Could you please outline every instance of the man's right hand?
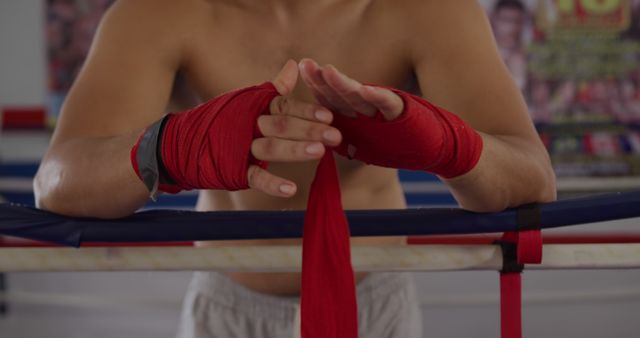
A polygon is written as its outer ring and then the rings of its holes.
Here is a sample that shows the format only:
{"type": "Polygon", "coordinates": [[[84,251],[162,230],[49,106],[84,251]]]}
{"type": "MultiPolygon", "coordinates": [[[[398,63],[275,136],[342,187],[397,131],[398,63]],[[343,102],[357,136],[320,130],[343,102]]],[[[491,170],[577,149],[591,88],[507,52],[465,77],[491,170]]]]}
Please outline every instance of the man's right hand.
{"type": "MultiPolygon", "coordinates": [[[[258,118],[258,127],[263,136],[254,140],[251,146],[251,153],[257,160],[272,162],[293,162],[315,160],[321,158],[325,151],[325,146],[336,146],[340,143],[342,138],[340,132],[335,128],[329,125],[333,119],[332,113],[325,107],[315,104],[303,102],[290,97],[298,79],[298,67],[295,61],[289,60],[272,82],[281,96],[274,97],[270,105],[270,115],[263,115],[258,118]]],[[[289,197],[294,195],[297,189],[295,183],[283,178],[276,176],[256,165],[251,165],[248,172],[249,186],[273,196],[289,197]]]]}
{"type": "Polygon", "coordinates": [[[136,173],[154,197],[158,191],[176,193],[183,190],[199,189],[238,190],[254,188],[273,196],[284,197],[293,196],[297,189],[295,183],[270,173],[265,169],[270,161],[285,162],[305,161],[318,159],[325,153],[324,145],[335,146],[341,142],[341,136],[338,130],[330,126],[332,115],[326,108],[292,99],[288,96],[295,86],[298,75],[297,63],[288,61],[273,82],[232,91],[216,97],[188,111],[168,115],[151,125],[143,132],[131,151],[131,162],[136,173]]]}

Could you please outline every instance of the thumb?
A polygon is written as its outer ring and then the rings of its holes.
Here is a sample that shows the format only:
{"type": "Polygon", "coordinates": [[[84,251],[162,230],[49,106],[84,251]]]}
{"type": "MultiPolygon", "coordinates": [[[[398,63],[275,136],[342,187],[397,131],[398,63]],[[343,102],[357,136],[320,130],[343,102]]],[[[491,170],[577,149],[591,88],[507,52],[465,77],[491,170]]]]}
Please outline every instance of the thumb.
{"type": "Polygon", "coordinates": [[[276,88],[280,95],[286,95],[291,93],[295,87],[297,82],[299,72],[297,63],[294,60],[290,59],[285,64],[273,81],[273,84],[276,88]]]}

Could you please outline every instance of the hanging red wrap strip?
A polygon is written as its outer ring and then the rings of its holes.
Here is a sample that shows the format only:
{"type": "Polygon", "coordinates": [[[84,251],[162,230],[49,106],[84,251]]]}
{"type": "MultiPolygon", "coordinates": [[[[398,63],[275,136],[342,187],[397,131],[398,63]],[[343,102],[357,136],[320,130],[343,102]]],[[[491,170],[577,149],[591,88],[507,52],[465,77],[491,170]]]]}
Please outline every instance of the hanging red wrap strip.
{"type": "MultiPolygon", "coordinates": [[[[224,94],[188,111],[169,115],[146,130],[131,150],[131,159],[134,170],[152,192],[157,186],[160,191],[175,193],[182,190],[197,189],[214,189],[237,190],[249,188],[247,172],[250,164],[266,167],[266,163],[253,158],[250,151],[252,141],[261,135],[257,127],[257,118],[263,114],[267,114],[270,101],[279,94],[272,83],[265,83],[224,94]],[[158,162],[162,163],[168,177],[166,182],[162,182],[158,162]],[[147,182],[142,172],[149,173],[147,182]],[[145,165],[141,171],[141,163],[145,165]]],[[[328,149],[319,164],[311,188],[304,225],[301,306],[301,333],[303,338],[357,338],[357,309],[354,274],[351,265],[349,227],[342,207],[340,189],[336,166],[332,151],[328,149]]]]}
{"type": "Polygon", "coordinates": [[[522,338],[522,332],[521,299],[521,272],[502,272],[500,275],[500,288],[501,296],[500,300],[501,312],[501,338],[522,338]]]}
{"type": "Polygon", "coordinates": [[[522,291],[521,280],[524,264],[539,264],[542,260],[542,235],[540,229],[539,210],[534,207],[526,207],[518,211],[518,221],[521,231],[504,233],[501,242],[503,253],[503,268],[500,273],[501,311],[501,338],[522,338],[522,291]]]}
{"type": "Polygon", "coordinates": [[[339,181],[336,169],[335,160],[331,151],[327,151],[318,166],[309,197],[304,221],[301,306],[301,330],[302,338],[356,338],[358,334],[357,308],[354,273],[351,265],[350,248],[350,237],[348,225],[341,201],[339,181]]]}

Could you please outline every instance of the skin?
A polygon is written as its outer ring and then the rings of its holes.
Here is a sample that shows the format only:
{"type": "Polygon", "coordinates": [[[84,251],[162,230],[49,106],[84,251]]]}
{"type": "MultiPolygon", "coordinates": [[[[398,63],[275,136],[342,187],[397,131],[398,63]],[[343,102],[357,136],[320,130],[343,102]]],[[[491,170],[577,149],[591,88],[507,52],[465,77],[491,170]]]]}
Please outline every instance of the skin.
{"type": "MultiPolygon", "coordinates": [[[[445,181],[461,206],[473,211],[496,211],[523,203],[555,200],[554,176],[547,155],[529,119],[523,99],[499,57],[485,14],[475,0],[441,1],[392,1],[374,0],[340,1],[288,1],[122,0],[116,3],[103,20],[86,64],[72,88],[50,146],[34,182],[38,206],[67,215],[110,218],[128,215],[148,201],[148,192],[130,167],[129,152],[141,130],[164,114],[175,73],[182,70],[196,94],[205,100],[230,90],[272,80],[282,95],[271,103],[271,115],[259,118],[258,124],[265,137],[253,141],[252,152],[256,158],[272,161],[268,172],[252,166],[247,173],[252,189],[237,192],[201,191],[197,210],[304,209],[316,163],[325,149],[319,145],[336,145],[342,135],[329,125],[333,114],[372,113],[379,108],[389,121],[402,113],[402,101],[390,91],[372,89],[360,83],[375,83],[403,89],[415,75],[425,98],[459,115],[481,134],[485,146],[477,166],[467,174],[445,181]]],[[[345,209],[406,208],[396,171],[338,158],[338,166],[345,209]]],[[[299,274],[232,274],[228,276],[251,289],[274,294],[293,294],[299,291],[299,274]]],[[[299,240],[229,241],[199,245],[294,244],[299,240]]],[[[352,244],[398,244],[403,238],[353,238],[352,244]]]]}

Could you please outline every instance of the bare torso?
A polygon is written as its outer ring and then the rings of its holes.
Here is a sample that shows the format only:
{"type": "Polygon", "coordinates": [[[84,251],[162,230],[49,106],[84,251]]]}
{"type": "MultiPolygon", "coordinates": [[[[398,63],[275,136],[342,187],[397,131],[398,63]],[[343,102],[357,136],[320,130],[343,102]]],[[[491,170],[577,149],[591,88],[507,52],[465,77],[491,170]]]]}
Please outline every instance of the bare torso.
{"type": "MultiPolygon", "coordinates": [[[[201,101],[228,91],[272,80],[288,59],[313,58],[321,64],[332,64],[354,80],[407,89],[415,76],[426,99],[458,115],[481,134],[484,149],[477,164],[469,173],[444,181],[462,208],[480,212],[498,211],[510,206],[555,199],[555,180],[548,156],[529,118],[523,98],[499,56],[485,12],[476,0],[440,1],[436,0],[118,0],[104,18],[86,62],[69,93],[47,154],[43,160],[34,184],[38,207],[71,216],[113,218],[129,215],[148,200],[148,191],[131,168],[131,149],[144,128],[161,117],[166,108],[175,74],[182,74],[201,101]]],[[[345,209],[405,208],[402,191],[394,170],[365,166],[358,162],[339,159],[338,163],[345,209]]],[[[314,174],[315,163],[271,163],[270,171],[297,184],[298,192],[293,198],[274,198],[252,190],[232,193],[205,191],[200,194],[197,210],[301,209],[305,207],[309,184],[314,174]]],[[[292,294],[299,291],[299,275],[231,274],[236,281],[256,290],[278,294],[292,294]]],[[[291,95],[299,101],[313,101],[311,93],[299,83],[291,95]]],[[[358,243],[402,243],[402,238],[357,239],[358,243]]],[[[201,245],[236,245],[242,243],[220,242],[201,245]]],[[[283,243],[271,240],[260,244],[283,243]]]]}
{"type": "MultiPolygon", "coordinates": [[[[484,147],[480,160],[471,173],[445,181],[460,205],[474,211],[494,211],[534,201],[547,201],[555,198],[554,179],[548,156],[530,120],[522,97],[499,57],[486,15],[476,0],[277,0],[261,1],[239,0],[119,0],[105,17],[89,56],[67,99],[49,151],[37,176],[36,193],[39,205],[62,214],[108,218],[128,215],[147,200],[148,192],[131,169],[130,152],[141,130],[160,117],[167,104],[172,80],[180,72],[201,101],[228,91],[272,80],[288,59],[312,58],[322,64],[332,64],[350,77],[361,82],[385,85],[406,90],[416,78],[426,99],[457,114],[482,134],[484,147]],[[135,184],[127,195],[121,193],[121,184],[135,184]],[[103,198],[122,194],[119,199],[103,198]]],[[[396,172],[341,159],[338,163],[345,209],[404,208],[405,203],[396,172]]],[[[305,209],[309,185],[314,173],[315,163],[271,163],[270,171],[296,183],[299,192],[292,198],[275,198],[254,190],[230,193],[207,191],[201,193],[197,210],[305,209]]],[[[230,274],[236,281],[256,290],[276,294],[293,294],[299,291],[299,275],[230,274]]],[[[300,101],[315,101],[306,87],[299,82],[290,96],[300,101]]],[[[357,239],[357,243],[402,243],[402,238],[357,239]]],[[[220,242],[201,245],[236,245],[242,243],[220,242]]],[[[270,240],[259,244],[283,243],[270,240]]]]}
{"type": "MultiPolygon", "coordinates": [[[[403,42],[398,32],[391,29],[393,16],[381,16],[385,10],[383,5],[367,1],[340,2],[303,10],[295,15],[281,8],[244,7],[238,2],[211,1],[198,3],[198,10],[194,9],[189,18],[189,27],[199,28],[190,33],[186,41],[181,69],[190,85],[199,97],[206,99],[233,89],[263,82],[271,78],[288,59],[314,58],[322,63],[333,64],[355,78],[365,82],[376,83],[405,88],[411,78],[412,70],[405,55],[401,54],[403,42]]],[[[337,158],[345,209],[374,209],[405,208],[405,202],[396,171],[337,158]]],[[[254,190],[234,192],[214,191],[202,191],[197,206],[197,210],[241,210],[262,209],[285,210],[304,209],[316,162],[306,163],[271,163],[270,169],[274,174],[293,180],[299,187],[296,196],[287,199],[271,197],[254,190]]],[[[258,291],[277,294],[296,294],[300,287],[300,274],[282,274],[230,273],[229,276],[241,284],[258,291]]],[[[300,240],[258,240],[254,241],[230,241],[199,243],[203,245],[296,244],[300,240]]],[[[403,242],[403,238],[359,238],[351,240],[353,244],[397,244],[403,242]]],[[[310,93],[299,83],[293,96],[308,101],[314,101],[310,93]]]]}

